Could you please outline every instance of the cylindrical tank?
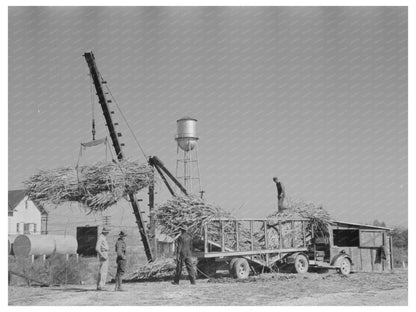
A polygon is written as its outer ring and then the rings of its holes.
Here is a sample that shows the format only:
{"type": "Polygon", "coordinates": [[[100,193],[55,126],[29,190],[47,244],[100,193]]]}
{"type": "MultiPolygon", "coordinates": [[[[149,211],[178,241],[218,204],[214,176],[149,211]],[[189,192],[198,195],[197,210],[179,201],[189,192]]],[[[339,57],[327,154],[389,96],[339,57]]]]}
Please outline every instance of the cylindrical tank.
{"type": "Polygon", "coordinates": [[[55,247],[55,241],[53,237],[48,235],[19,235],[15,240],[13,244],[13,252],[15,256],[20,257],[25,257],[31,255],[50,255],[54,253],[55,247]]]}
{"type": "Polygon", "coordinates": [[[60,254],[75,254],[77,253],[78,245],[76,238],[72,236],[66,235],[53,235],[53,237],[55,241],[55,253],[60,254]]]}
{"type": "Polygon", "coordinates": [[[193,118],[189,117],[184,117],[178,120],[177,121],[177,132],[176,139],[180,148],[185,151],[189,151],[193,149],[196,145],[196,140],[197,142],[198,138],[196,134],[196,124],[197,120],[193,118]]]}
{"type": "Polygon", "coordinates": [[[61,254],[76,254],[78,245],[75,237],[67,235],[19,235],[15,240],[13,244],[13,252],[15,256],[22,257],[33,255],[44,255],[48,256],[54,253],[61,254]]]}
{"type": "Polygon", "coordinates": [[[19,235],[20,234],[11,234],[9,235],[8,236],[8,253],[9,255],[13,255],[12,249],[14,241],[19,235]]]}

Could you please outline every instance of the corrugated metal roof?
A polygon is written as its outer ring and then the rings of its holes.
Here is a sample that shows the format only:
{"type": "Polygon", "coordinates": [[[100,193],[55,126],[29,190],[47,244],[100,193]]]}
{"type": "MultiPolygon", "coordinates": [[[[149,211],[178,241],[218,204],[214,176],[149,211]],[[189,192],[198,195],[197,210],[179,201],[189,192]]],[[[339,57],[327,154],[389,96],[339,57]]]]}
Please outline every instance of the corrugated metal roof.
{"type": "Polygon", "coordinates": [[[333,223],[340,224],[350,225],[352,226],[363,227],[377,229],[388,230],[392,230],[392,228],[377,226],[363,224],[347,222],[339,221],[333,221],[333,223]]]}

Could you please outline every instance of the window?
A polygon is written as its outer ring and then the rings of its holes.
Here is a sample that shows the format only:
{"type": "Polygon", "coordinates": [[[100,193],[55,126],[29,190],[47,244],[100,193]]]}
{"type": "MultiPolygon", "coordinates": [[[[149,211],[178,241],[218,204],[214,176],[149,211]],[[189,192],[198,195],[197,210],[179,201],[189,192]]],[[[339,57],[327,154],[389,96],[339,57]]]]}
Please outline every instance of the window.
{"type": "Polygon", "coordinates": [[[20,223],[16,223],[16,233],[20,233],[20,223]]]}
{"type": "Polygon", "coordinates": [[[333,231],[334,241],[334,245],[340,247],[358,247],[359,245],[359,230],[352,230],[348,229],[344,230],[340,230],[334,229],[333,231]]]}
{"type": "Polygon", "coordinates": [[[36,233],[37,231],[37,225],[35,222],[33,225],[33,233],[36,233]]]}

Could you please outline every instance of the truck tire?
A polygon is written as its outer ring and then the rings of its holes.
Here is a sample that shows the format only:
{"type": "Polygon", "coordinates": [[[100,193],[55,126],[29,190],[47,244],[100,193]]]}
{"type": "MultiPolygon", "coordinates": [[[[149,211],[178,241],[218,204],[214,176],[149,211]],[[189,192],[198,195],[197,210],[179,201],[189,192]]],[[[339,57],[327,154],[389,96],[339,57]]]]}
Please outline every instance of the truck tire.
{"type": "Polygon", "coordinates": [[[346,276],[347,275],[349,275],[351,271],[351,262],[348,258],[344,257],[340,262],[340,266],[338,270],[339,273],[346,276]]]}
{"type": "Polygon", "coordinates": [[[234,262],[233,269],[233,274],[235,278],[240,279],[244,279],[248,278],[250,271],[250,267],[247,260],[243,258],[236,258],[236,261],[234,262]]]}
{"type": "Polygon", "coordinates": [[[298,254],[295,259],[294,264],[294,270],[296,273],[303,274],[307,272],[309,267],[309,262],[306,256],[302,254],[298,254]]]}

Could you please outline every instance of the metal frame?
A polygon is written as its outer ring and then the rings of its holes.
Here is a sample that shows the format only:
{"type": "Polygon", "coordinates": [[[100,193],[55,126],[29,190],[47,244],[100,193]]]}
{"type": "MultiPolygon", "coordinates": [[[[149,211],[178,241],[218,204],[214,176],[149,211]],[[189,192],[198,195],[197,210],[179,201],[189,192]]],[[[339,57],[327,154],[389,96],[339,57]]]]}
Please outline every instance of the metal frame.
{"type": "Polygon", "coordinates": [[[208,258],[227,257],[245,257],[252,261],[265,266],[269,266],[278,260],[282,258],[282,254],[287,254],[297,252],[306,252],[307,248],[306,244],[305,223],[309,221],[308,219],[286,219],[278,220],[279,232],[282,233],[282,225],[286,223],[290,223],[293,229],[295,222],[301,222],[302,229],[303,247],[293,247],[293,239],[290,247],[285,248],[282,239],[282,235],[279,235],[279,248],[270,249],[267,237],[267,230],[269,223],[273,220],[261,218],[261,219],[246,218],[242,219],[234,219],[220,218],[211,220],[204,225],[203,235],[204,237],[204,250],[200,252],[195,252],[194,255],[198,257],[208,258]],[[225,246],[224,222],[234,222],[236,229],[235,235],[236,241],[236,248],[232,249],[225,246]],[[264,249],[254,249],[254,222],[263,223],[265,238],[264,249]],[[249,222],[250,234],[250,250],[240,250],[241,237],[240,232],[240,222],[249,222]],[[220,242],[218,243],[209,240],[209,233],[208,226],[214,222],[218,222],[220,229],[220,242]],[[252,258],[256,255],[265,255],[265,262],[252,258]],[[221,249],[220,251],[209,251],[211,245],[221,249]],[[272,261],[270,261],[270,254],[279,254],[279,257],[273,257],[272,261]]]}
{"type": "MultiPolygon", "coordinates": [[[[91,52],[87,52],[82,56],[84,56],[90,71],[91,75],[103,113],[116,154],[118,160],[122,160],[124,156],[115,128],[108,105],[109,100],[107,100],[104,92],[102,86],[102,78],[100,74],[96,65],[94,54],[91,52]]],[[[139,208],[136,197],[134,193],[129,193],[128,196],[132,207],[141,236],[141,238],[145,251],[148,261],[150,262],[154,261],[151,249],[150,244],[149,238],[146,231],[139,208]]]]}

